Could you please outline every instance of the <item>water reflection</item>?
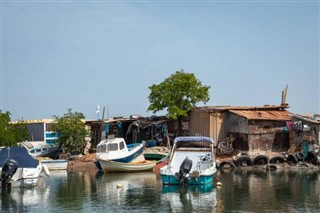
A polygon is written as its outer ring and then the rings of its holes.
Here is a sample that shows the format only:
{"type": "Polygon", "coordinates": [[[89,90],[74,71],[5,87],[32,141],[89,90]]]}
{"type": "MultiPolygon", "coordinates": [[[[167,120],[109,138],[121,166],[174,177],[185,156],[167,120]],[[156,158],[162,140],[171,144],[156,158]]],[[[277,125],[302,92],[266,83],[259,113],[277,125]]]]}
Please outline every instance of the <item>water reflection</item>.
{"type": "Polygon", "coordinates": [[[235,211],[244,210],[248,212],[304,212],[304,208],[310,211],[320,208],[319,176],[319,172],[314,170],[306,171],[286,171],[282,170],[278,171],[269,171],[253,169],[244,169],[242,170],[238,170],[231,174],[223,173],[220,172],[218,175],[221,181],[225,183],[221,189],[219,196],[218,209],[225,211],[235,211]]]}
{"type": "Polygon", "coordinates": [[[163,196],[162,198],[165,202],[168,207],[168,212],[215,212],[215,208],[217,203],[216,194],[216,190],[213,184],[208,184],[204,185],[192,185],[186,186],[166,185],[162,187],[163,196]]]}
{"type": "Polygon", "coordinates": [[[101,203],[105,203],[106,207],[112,211],[119,211],[119,206],[121,207],[120,212],[126,212],[136,210],[152,211],[153,209],[158,208],[158,202],[160,195],[158,192],[161,185],[156,175],[152,172],[142,172],[140,173],[107,173],[102,175],[100,174],[96,176],[97,185],[96,186],[100,204],[101,203]]]}
{"type": "Polygon", "coordinates": [[[135,173],[115,173],[103,174],[92,172],[51,172],[50,177],[42,176],[39,180],[39,185],[34,188],[12,188],[11,192],[1,191],[0,212],[117,212],[317,212],[320,208],[320,179],[319,172],[314,170],[302,171],[272,171],[243,169],[230,173],[217,172],[218,179],[224,185],[218,189],[212,185],[183,187],[175,186],[163,186],[160,177],[151,172],[135,173]]]}

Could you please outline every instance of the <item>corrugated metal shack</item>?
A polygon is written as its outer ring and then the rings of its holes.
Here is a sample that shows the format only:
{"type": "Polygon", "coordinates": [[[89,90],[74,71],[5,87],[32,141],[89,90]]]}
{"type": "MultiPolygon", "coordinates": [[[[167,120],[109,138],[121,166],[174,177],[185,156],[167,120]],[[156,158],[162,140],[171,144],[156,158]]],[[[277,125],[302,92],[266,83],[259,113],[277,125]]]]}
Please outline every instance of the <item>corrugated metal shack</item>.
{"type": "Polygon", "coordinates": [[[101,120],[86,121],[86,125],[90,127],[92,134],[91,143],[94,148],[100,141],[106,139],[110,135],[117,137],[124,137],[127,144],[136,143],[141,143],[144,141],[153,141],[157,145],[167,143],[168,137],[172,138],[174,135],[174,124],[172,120],[170,120],[163,116],[154,116],[149,118],[141,117],[131,116],[127,118],[123,117],[114,117],[109,119],[101,120]]]}
{"type": "Polygon", "coordinates": [[[287,111],[288,105],[274,106],[266,105],[261,107],[239,106],[220,106],[200,107],[193,109],[190,113],[189,128],[190,135],[199,135],[212,137],[217,143],[232,135],[235,139],[233,145],[234,150],[247,151],[261,150],[268,151],[286,151],[290,147],[289,134],[288,130],[286,128],[286,122],[291,120],[290,112],[287,111]]]}

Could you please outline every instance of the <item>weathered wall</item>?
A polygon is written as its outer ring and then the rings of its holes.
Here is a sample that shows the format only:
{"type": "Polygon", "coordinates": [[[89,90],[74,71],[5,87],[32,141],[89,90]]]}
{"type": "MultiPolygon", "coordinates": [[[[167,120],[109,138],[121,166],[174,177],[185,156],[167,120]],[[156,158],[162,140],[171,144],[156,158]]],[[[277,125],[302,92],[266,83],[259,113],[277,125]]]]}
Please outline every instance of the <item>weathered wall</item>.
{"type": "Polygon", "coordinates": [[[254,120],[249,122],[249,131],[248,140],[249,150],[252,151],[256,150],[273,151],[287,151],[289,147],[289,135],[288,133],[284,131],[283,126],[284,128],[284,122],[280,121],[266,121],[262,120],[256,121],[254,120]]]}
{"type": "Polygon", "coordinates": [[[304,122],[303,120],[302,125],[307,124],[310,128],[310,130],[309,131],[303,130],[305,131],[297,131],[293,129],[290,130],[290,132],[292,139],[292,144],[296,144],[300,143],[304,141],[313,141],[316,143],[314,144],[320,145],[320,125],[318,124],[313,123],[305,121],[304,122]]]}
{"type": "Polygon", "coordinates": [[[229,127],[228,130],[228,132],[234,133],[238,133],[247,134],[249,133],[249,127],[248,125],[249,123],[247,119],[243,117],[235,115],[236,114],[228,113],[226,117],[227,118],[226,121],[227,121],[225,125],[229,127]]]}
{"type": "Polygon", "coordinates": [[[235,115],[236,114],[230,113],[226,113],[225,116],[225,120],[224,125],[227,133],[226,137],[230,136],[232,134],[235,138],[235,140],[233,144],[233,148],[236,150],[248,151],[249,149],[248,141],[249,123],[247,119],[243,117],[235,115]]]}

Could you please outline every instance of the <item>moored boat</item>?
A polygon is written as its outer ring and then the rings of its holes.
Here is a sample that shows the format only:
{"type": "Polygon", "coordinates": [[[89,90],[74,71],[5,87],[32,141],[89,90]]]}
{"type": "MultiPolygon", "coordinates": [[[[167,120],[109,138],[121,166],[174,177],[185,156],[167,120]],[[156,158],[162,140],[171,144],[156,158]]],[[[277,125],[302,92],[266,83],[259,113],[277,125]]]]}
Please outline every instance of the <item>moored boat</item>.
{"type": "Polygon", "coordinates": [[[189,185],[198,184],[203,184],[212,183],[214,175],[216,171],[216,166],[214,148],[214,142],[212,138],[206,137],[196,137],[190,136],[188,137],[178,137],[174,140],[174,144],[173,148],[168,164],[161,168],[160,171],[161,178],[164,185],[177,184],[189,185]]]}
{"type": "Polygon", "coordinates": [[[23,147],[7,147],[0,150],[0,162],[1,184],[1,188],[5,188],[25,186],[36,186],[38,182],[39,177],[42,170],[42,166],[39,161],[30,156],[27,150],[23,147]]]}
{"type": "Polygon", "coordinates": [[[125,138],[109,138],[100,142],[97,146],[96,161],[95,159],[94,163],[97,167],[99,170],[103,170],[100,161],[105,161],[103,162],[112,161],[122,163],[128,163],[133,161],[139,156],[143,153],[143,145],[141,144],[129,144],[127,145],[124,139],[125,138]]]}
{"type": "Polygon", "coordinates": [[[143,153],[145,159],[150,160],[160,160],[164,158],[170,154],[170,150],[166,147],[160,146],[156,146],[154,147],[150,147],[145,149],[143,153]]]}
{"type": "Polygon", "coordinates": [[[156,165],[157,161],[148,161],[146,160],[142,161],[138,161],[134,162],[124,163],[113,161],[109,161],[99,160],[101,167],[104,172],[138,172],[152,170],[156,165]]]}
{"type": "Polygon", "coordinates": [[[52,159],[45,157],[38,157],[37,159],[39,160],[41,164],[46,165],[50,171],[53,170],[66,170],[68,165],[68,161],[64,159],[52,159]]]}

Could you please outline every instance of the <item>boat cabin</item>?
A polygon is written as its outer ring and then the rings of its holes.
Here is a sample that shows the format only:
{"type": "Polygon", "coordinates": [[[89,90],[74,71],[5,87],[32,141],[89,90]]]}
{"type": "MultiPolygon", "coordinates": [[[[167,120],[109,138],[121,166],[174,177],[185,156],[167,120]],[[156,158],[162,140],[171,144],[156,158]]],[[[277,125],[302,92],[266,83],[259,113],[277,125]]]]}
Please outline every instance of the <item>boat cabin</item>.
{"type": "Polygon", "coordinates": [[[143,145],[141,144],[129,144],[127,145],[124,139],[125,138],[110,138],[102,141],[98,144],[97,149],[96,157],[97,159],[110,160],[121,162],[129,162],[131,161],[141,154],[142,154],[143,150],[143,145]]]}
{"type": "Polygon", "coordinates": [[[125,142],[123,138],[114,138],[112,139],[107,139],[100,142],[97,147],[97,153],[101,153],[117,151],[123,151],[121,150],[127,151],[127,147],[125,142]]]}

